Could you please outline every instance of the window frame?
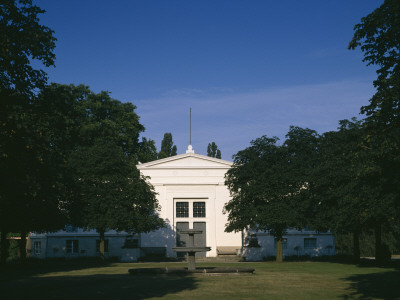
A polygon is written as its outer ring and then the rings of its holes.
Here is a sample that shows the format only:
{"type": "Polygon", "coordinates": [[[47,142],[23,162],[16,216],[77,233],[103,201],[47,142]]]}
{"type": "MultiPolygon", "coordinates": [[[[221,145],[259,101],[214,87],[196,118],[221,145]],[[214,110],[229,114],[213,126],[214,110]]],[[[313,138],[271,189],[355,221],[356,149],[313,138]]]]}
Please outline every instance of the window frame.
{"type": "Polygon", "coordinates": [[[206,202],[204,201],[194,201],[192,206],[192,210],[193,218],[206,218],[206,202]],[[200,205],[199,207],[195,207],[196,205],[200,205]],[[194,211],[197,210],[196,212],[194,211]],[[201,206],[202,205],[204,206],[201,206]]]}
{"type": "Polygon", "coordinates": [[[187,201],[176,201],[175,204],[175,212],[176,218],[189,218],[189,202],[187,201]],[[179,204],[179,209],[178,207],[179,204]]]}
{"type": "Polygon", "coordinates": [[[317,238],[304,238],[304,249],[316,249],[317,247],[317,238]],[[313,243],[310,243],[311,242],[313,243]]]}
{"type": "Polygon", "coordinates": [[[78,254],[79,252],[79,240],[75,239],[74,240],[70,239],[66,240],[66,253],[69,254],[78,254]]]}
{"type": "Polygon", "coordinates": [[[34,255],[40,255],[41,253],[41,241],[34,241],[33,244],[33,251],[34,255]]]}
{"type": "Polygon", "coordinates": [[[139,239],[140,238],[126,238],[125,241],[123,248],[134,249],[140,248],[139,239]]]}

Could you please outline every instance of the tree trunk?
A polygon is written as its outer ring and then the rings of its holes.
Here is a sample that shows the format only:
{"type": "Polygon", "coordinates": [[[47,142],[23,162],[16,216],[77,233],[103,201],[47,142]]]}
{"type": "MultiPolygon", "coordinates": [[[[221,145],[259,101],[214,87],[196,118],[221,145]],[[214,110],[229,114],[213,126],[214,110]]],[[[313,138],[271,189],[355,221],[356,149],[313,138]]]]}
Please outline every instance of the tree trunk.
{"type": "Polygon", "coordinates": [[[2,230],[1,233],[1,242],[0,240],[1,254],[0,263],[1,265],[5,265],[9,254],[8,251],[9,246],[8,242],[7,237],[8,232],[6,230],[2,230]]]}
{"type": "Polygon", "coordinates": [[[282,262],[283,260],[283,255],[282,240],[282,236],[278,237],[276,237],[276,262],[282,262]]]}
{"type": "Polygon", "coordinates": [[[104,252],[105,248],[105,244],[104,246],[105,242],[104,243],[105,235],[105,231],[106,230],[102,229],[100,231],[99,229],[100,238],[99,249],[100,255],[100,259],[103,263],[105,260],[104,252]]]}
{"type": "Polygon", "coordinates": [[[22,264],[26,264],[26,241],[27,243],[26,236],[26,232],[24,231],[22,231],[20,235],[21,239],[19,244],[20,254],[20,259],[22,264]]]}
{"type": "Polygon", "coordinates": [[[375,228],[375,258],[376,262],[382,262],[382,250],[381,252],[382,246],[382,240],[381,242],[382,234],[382,228],[381,223],[377,222],[375,228]]]}
{"type": "Polygon", "coordinates": [[[360,231],[357,229],[356,228],[353,232],[353,258],[355,263],[358,263],[360,260],[360,243],[359,239],[360,231]]]}

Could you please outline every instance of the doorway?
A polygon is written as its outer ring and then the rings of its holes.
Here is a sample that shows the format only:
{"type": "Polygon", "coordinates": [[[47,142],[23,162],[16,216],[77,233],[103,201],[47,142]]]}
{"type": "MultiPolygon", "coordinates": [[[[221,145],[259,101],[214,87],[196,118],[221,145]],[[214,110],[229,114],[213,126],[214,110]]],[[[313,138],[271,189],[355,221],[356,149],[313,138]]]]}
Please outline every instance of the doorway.
{"type": "MultiPolygon", "coordinates": [[[[208,213],[207,212],[207,199],[174,199],[174,220],[176,232],[176,246],[179,247],[188,246],[188,234],[180,234],[180,231],[191,229],[202,231],[202,234],[194,234],[194,247],[207,247],[207,234],[206,229],[207,225],[206,222],[208,213]]],[[[195,256],[201,257],[205,257],[207,252],[197,252],[195,256]]],[[[185,253],[178,252],[177,255],[179,257],[184,257],[185,253]]]]}

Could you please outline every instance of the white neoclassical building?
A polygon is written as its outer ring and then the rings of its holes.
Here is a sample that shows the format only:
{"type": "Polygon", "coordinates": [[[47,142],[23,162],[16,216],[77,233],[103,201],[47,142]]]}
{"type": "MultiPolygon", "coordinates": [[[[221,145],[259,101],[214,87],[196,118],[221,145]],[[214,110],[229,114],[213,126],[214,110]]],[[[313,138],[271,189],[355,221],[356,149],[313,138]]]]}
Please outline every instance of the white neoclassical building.
{"type": "Polygon", "coordinates": [[[139,169],[143,175],[150,177],[150,181],[158,194],[157,198],[161,207],[160,216],[167,222],[167,228],[146,234],[142,234],[141,241],[141,247],[165,247],[167,256],[175,256],[172,250],[174,246],[184,242],[185,237],[179,235],[179,230],[190,229],[197,229],[204,232],[200,235],[195,235],[195,246],[208,246],[212,249],[204,255],[213,257],[220,253],[239,253],[242,246],[242,233],[228,233],[224,231],[227,220],[227,215],[223,214],[223,207],[230,198],[229,192],[224,183],[224,176],[231,166],[231,162],[202,155],[195,154],[190,145],[185,154],[170,157],[138,165],[139,169]]]}
{"type": "MultiPolygon", "coordinates": [[[[172,247],[185,245],[188,235],[178,233],[182,230],[195,229],[203,233],[195,235],[195,246],[206,246],[211,247],[211,251],[196,254],[196,256],[214,257],[220,255],[240,255],[249,260],[260,260],[264,257],[276,255],[276,244],[273,237],[265,232],[225,233],[227,215],[223,213],[224,206],[230,198],[229,192],[224,183],[226,172],[232,167],[232,162],[197,154],[190,145],[185,154],[178,155],[142,164],[137,166],[142,174],[149,177],[149,182],[154,186],[161,209],[159,213],[166,223],[166,228],[151,232],[133,235],[122,232],[106,231],[106,255],[110,257],[117,257],[122,261],[134,261],[142,257],[174,257],[181,255],[172,251],[172,247]]],[[[33,232],[30,236],[30,256],[39,258],[98,256],[98,235],[93,231],[87,231],[77,228],[67,228],[60,232],[37,234],[33,232]]],[[[283,244],[284,256],[291,255],[302,255],[307,254],[311,256],[330,255],[335,254],[333,234],[305,230],[301,231],[289,229],[283,244]]]]}

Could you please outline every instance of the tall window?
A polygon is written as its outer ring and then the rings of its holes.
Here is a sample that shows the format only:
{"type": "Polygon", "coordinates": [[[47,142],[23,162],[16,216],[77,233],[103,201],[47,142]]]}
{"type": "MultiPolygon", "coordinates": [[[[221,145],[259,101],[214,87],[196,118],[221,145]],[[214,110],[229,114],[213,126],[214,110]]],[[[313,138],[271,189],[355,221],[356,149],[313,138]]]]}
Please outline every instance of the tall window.
{"type": "Polygon", "coordinates": [[[79,240],[66,240],[66,253],[72,253],[70,254],[78,253],[79,251],[79,240]]]}
{"type": "Polygon", "coordinates": [[[39,255],[41,252],[41,241],[35,241],[33,244],[33,252],[35,255],[39,255]]]}
{"type": "Polygon", "coordinates": [[[193,217],[195,218],[199,218],[206,217],[206,215],[205,202],[193,202],[193,217]]]}
{"type": "Polygon", "coordinates": [[[188,218],[189,216],[189,203],[187,202],[176,202],[176,217],[181,218],[188,218]]]}
{"type": "Polygon", "coordinates": [[[316,248],[316,238],[304,238],[304,249],[312,249],[316,248]]]}
{"type": "MultiPolygon", "coordinates": [[[[104,252],[108,252],[109,250],[109,240],[104,240],[104,252]]],[[[100,253],[100,240],[96,240],[96,252],[99,253],[100,253]]]]}

